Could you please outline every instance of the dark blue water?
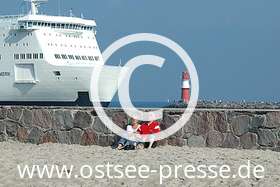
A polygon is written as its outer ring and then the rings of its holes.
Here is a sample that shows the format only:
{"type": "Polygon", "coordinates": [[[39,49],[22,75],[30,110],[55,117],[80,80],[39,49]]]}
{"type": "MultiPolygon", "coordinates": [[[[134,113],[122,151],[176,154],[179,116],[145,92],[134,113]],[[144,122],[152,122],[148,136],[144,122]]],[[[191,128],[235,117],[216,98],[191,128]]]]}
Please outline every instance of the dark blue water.
{"type": "MultiPolygon", "coordinates": [[[[167,102],[145,102],[140,101],[136,102],[133,102],[133,105],[138,108],[158,108],[165,107],[171,104],[172,104],[172,103],[165,101],[167,102]]],[[[118,102],[110,102],[112,103],[108,106],[111,107],[121,107],[120,103],[118,102]]]]}

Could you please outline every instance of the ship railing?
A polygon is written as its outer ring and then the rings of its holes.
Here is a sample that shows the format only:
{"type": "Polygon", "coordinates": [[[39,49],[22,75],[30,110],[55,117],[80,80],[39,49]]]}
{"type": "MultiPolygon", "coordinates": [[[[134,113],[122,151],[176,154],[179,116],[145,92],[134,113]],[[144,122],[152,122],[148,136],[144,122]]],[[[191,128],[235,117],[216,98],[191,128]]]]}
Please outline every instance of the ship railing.
{"type": "Polygon", "coordinates": [[[15,19],[25,16],[23,15],[2,15],[4,16],[0,16],[0,19],[15,19]]]}

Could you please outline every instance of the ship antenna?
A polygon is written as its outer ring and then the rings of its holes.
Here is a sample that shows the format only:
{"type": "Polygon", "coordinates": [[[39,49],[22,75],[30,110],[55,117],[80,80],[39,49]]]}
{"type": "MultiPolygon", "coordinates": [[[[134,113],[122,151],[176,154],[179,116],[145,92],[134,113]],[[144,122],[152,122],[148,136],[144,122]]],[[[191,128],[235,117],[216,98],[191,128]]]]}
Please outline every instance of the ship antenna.
{"type": "Polygon", "coordinates": [[[39,8],[41,4],[48,2],[48,0],[24,0],[31,3],[31,8],[29,14],[34,15],[38,14],[39,13],[38,8],[39,8]]]}

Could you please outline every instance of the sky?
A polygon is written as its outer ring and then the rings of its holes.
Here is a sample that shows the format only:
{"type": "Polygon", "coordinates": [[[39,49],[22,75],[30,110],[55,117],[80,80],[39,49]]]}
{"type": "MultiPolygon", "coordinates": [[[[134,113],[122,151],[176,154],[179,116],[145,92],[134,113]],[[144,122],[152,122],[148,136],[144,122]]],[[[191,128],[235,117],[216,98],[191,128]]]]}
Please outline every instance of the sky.
{"type": "MultiPolygon", "coordinates": [[[[74,15],[78,17],[82,14],[85,18],[95,19],[97,23],[97,38],[102,52],[112,43],[122,37],[137,33],[155,33],[172,39],[184,48],[192,59],[197,70],[200,84],[200,99],[215,100],[238,101],[244,100],[249,101],[279,101],[280,93],[280,72],[280,0],[274,0],[165,0],[59,0],[49,0],[48,4],[42,7],[43,12],[54,15],[69,15],[69,11],[72,7],[74,15]]],[[[146,42],[141,42],[126,46],[118,51],[112,56],[107,64],[119,65],[121,59],[123,65],[135,56],[150,54],[160,56],[166,59],[164,66],[160,69],[150,66],[143,66],[136,70],[130,82],[130,94],[133,101],[163,101],[180,99],[181,75],[185,68],[179,57],[167,48],[158,44],[146,42]]],[[[22,0],[9,0],[1,3],[0,14],[17,14],[24,11],[25,5],[22,0]]]]}

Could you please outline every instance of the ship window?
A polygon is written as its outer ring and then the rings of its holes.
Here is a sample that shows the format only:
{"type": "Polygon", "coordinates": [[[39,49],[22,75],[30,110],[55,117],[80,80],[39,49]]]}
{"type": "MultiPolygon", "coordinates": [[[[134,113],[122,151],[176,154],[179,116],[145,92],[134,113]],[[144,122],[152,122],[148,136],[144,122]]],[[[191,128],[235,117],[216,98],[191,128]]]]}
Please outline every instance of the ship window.
{"type": "Polygon", "coordinates": [[[19,54],[14,54],[14,59],[17,60],[19,59],[19,54]]]}
{"type": "Polygon", "coordinates": [[[81,57],[79,56],[75,56],[76,60],[81,60],[81,57]]]}
{"type": "Polygon", "coordinates": [[[43,59],[44,58],[44,54],[42,53],[40,53],[40,59],[43,59]]]}
{"type": "Polygon", "coordinates": [[[61,55],[62,57],[62,59],[67,59],[67,55],[63,55],[65,54],[61,55]]]}
{"type": "Polygon", "coordinates": [[[96,61],[99,61],[99,56],[96,56],[94,57],[96,61]]]}
{"type": "Polygon", "coordinates": [[[25,54],[20,54],[20,58],[23,59],[25,59],[25,54]]]}
{"type": "Polygon", "coordinates": [[[59,71],[55,71],[53,72],[55,76],[61,76],[61,72],[59,71]]]}
{"type": "Polygon", "coordinates": [[[51,25],[51,23],[47,23],[48,27],[52,26],[51,25]]]}
{"type": "Polygon", "coordinates": [[[55,28],[55,24],[53,22],[51,25],[52,28],[55,28]]]}
{"type": "Polygon", "coordinates": [[[27,55],[27,59],[32,59],[32,54],[27,54],[26,57],[27,55]]]}
{"type": "Polygon", "coordinates": [[[37,22],[33,22],[33,25],[36,26],[37,26],[37,22]]]}
{"type": "Polygon", "coordinates": [[[61,59],[61,56],[58,54],[56,54],[54,55],[56,59],[61,59]]]}
{"type": "Polygon", "coordinates": [[[33,59],[38,59],[38,53],[34,53],[33,55],[33,59]]]}
{"type": "Polygon", "coordinates": [[[87,57],[86,56],[82,56],[83,61],[84,60],[87,60],[87,57]]]}
{"type": "Polygon", "coordinates": [[[32,22],[28,22],[28,26],[31,27],[32,26],[32,22]]]}
{"type": "Polygon", "coordinates": [[[88,56],[88,58],[90,61],[94,61],[94,57],[92,56],[88,56]]]}
{"type": "Polygon", "coordinates": [[[73,55],[68,55],[68,58],[72,60],[74,60],[75,59],[73,55]]]}

